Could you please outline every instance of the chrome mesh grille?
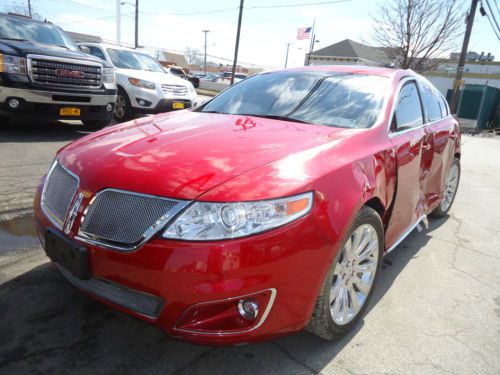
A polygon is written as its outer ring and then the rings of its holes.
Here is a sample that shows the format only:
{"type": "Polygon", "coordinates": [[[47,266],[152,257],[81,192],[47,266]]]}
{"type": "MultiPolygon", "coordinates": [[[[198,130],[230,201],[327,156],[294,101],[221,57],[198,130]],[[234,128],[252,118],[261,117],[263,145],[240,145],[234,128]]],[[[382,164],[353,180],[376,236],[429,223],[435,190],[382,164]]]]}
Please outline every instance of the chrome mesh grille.
{"type": "Polygon", "coordinates": [[[99,88],[101,84],[101,67],[92,65],[87,65],[80,63],[71,63],[55,61],[43,59],[36,59],[34,58],[30,60],[31,62],[31,77],[34,82],[49,85],[62,85],[95,88],[99,88]]]}
{"type": "Polygon", "coordinates": [[[78,187],[79,182],[77,177],[74,176],[67,171],[57,162],[47,177],[42,196],[42,205],[44,209],[48,210],[52,217],[54,219],[61,224],[63,223],[67,212],[78,187]]]}
{"type": "Polygon", "coordinates": [[[167,94],[173,94],[179,96],[183,96],[187,95],[188,91],[187,87],[186,86],[178,85],[170,85],[164,84],[162,85],[161,85],[163,92],[167,94]]]}
{"type": "Polygon", "coordinates": [[[137,290],[131,289],[125,287],[99,278],[91,277],[87,280],[83,280],[76,277],[70,272],[63,267],[56,264],[63,275],[75,286],[89,293],[100,297],[113,303],[154,319],[159,316],[164,304],[164,300],[156,296],[150,295],[137,290]]]}
{"type": "Polygon", "coordinates": [[[89,237],[98,241],[110,241],[114,243],[129,245],[133,245],[138,243],[146,237],[149,231],[167,215],[179,202],[174,200],[116,190],[108,189],[97,194],[95,200],[91,203],[80,227],[80,232],[89,237]]]}

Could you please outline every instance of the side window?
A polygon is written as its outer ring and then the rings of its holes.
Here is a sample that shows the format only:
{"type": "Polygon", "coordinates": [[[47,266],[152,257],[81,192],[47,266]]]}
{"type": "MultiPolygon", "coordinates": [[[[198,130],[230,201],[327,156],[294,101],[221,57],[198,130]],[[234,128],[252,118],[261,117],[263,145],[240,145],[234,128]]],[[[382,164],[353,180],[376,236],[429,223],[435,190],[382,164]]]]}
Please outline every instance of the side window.
{"type": "Polygon", "coordinates": [[[403,86],[400,92],[398,102],[395,111],[395,125],[394,129],[398,130],[402,130],[419,126],[423,124],[422,110],[418,91],[415,82],[409,82],[403,86]]]}
{"type": "Polygon", "coordinates": [[[99,58],[105,61],[106,61],[104,54],[100,48],[92,46],[88,46],[88,47],[90,50],[90,54],[99,58]]]}
{"type": "Polygon", "coordinates": [[[428,84],[425,82],[420,82],[423,106],[424,106],[426,118],[426,122],[431,122],[436,121],[442,118],[442,103],[440,99],[440,95],[428,84]]]}

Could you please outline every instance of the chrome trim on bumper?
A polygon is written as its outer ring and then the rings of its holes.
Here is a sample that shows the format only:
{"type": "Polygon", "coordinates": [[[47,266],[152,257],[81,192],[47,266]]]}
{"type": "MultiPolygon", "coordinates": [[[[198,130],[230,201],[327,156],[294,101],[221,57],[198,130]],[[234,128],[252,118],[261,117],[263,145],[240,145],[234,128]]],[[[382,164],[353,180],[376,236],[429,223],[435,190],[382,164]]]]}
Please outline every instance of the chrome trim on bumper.
{"type": "MultiPolygon", "coordinates": [[[[67,105],[104,106],[110,103],[115,103],[116,99],[116,95],[97,95],[91,92],[71,93],[62,92],[55,89],[50,91],[43,91],[28,89],[5,87],[0,86],[0,102],[4,102],[9,97],[18,97],[23,99],[27,102],[33,103],[50,104],[67,105]],[[76,102],[54,101],[52,98],[53,95],[62,95],[70,97],[90,97],[90,102],[76,102]]],[[[113,89],[117,87],[112,87],[113,89]]]]}

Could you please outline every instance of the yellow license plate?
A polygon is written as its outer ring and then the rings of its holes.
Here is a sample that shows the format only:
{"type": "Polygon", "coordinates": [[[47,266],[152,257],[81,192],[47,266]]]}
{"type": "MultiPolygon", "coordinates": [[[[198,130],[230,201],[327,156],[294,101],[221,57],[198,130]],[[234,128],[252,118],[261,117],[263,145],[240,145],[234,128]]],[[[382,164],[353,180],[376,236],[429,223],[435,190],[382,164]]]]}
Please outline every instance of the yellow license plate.
{"type": "Polygon", "coordinates": [[[81,111],[80,108],[71,107],[67,107],[65,108],[60,108],[60,110],[59,112],[61,116],[80,116],[81,111]]]}
{"type": "Polygon", "coordinates": [[[182,102],[173,102],[173,109],[184,109],[184,103],[182,102]]]}

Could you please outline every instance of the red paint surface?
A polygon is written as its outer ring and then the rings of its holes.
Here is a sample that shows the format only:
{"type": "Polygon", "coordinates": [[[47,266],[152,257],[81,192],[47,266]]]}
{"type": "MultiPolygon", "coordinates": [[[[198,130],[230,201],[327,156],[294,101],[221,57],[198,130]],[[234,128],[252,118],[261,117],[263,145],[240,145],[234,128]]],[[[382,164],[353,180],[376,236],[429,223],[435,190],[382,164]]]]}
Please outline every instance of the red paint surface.
{"type": "MultiPolygon", "coordinates": [[[[154,238],[136,251],[122,252],[89,246],[91,270],[94,275],[165,298],[166,304],[159,318],[155,322],[173,336],[196,342],[216,344],[232,344],[264,340],[298,331],[307,324],[325,275],[339,249],[355,215],[366,202],[376,200],[384,209],[382,218],[386,231],[385,245],[387,249],[423,214],[429,213],[439,202],[443,193],[444,176],[460,146],[459,128],[455,119],[448,117],[438,123],[390,138],[388,128],[394,92],[388,92],[380,120],[371,129],[343,129],[242,116],[197,113],[186,111],[158,115],[111,127],[83,138],[63,148],[58,155],[59,161],[80,177],[80,188],[87,192],[84,207],[96,192],[108,187],[174,198],[207,201],[243,201],[275,198],[310,191],[315,192],[313,210],[305,217],[282,227],[246,238],[214,242],[185,242],[154,238]],[[265,291],[270,288],[277,289],[276,299],[268,317],[261,327],[250,332],[224,335],[187,333],[174,330],[176,323],[191,305],[265,291]]],[[[351,67],[319,67],[313,69],[345,71],[389,76],[395,91],[400,79],[413,72],[351,67]]],[[[39,191],[34,201],[39,233],[51,225],[40,209],[39,191]]]]}

